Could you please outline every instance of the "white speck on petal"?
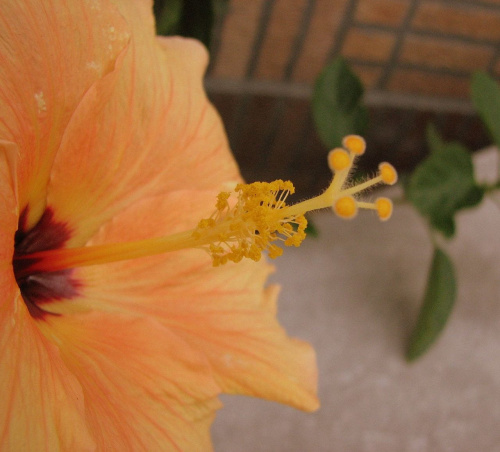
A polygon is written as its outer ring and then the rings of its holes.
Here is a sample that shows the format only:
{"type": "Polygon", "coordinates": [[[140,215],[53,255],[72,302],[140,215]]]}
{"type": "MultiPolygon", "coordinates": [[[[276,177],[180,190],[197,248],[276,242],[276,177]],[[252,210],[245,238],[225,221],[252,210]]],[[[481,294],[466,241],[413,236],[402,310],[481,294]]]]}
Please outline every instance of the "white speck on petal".
{"type": "Polygon", "coordinates": [[[98,74],[101,75],[102,73],[102,64],[98,62],[94,61],[89,61],[91,62],[87,62],[86,65],[87,69],[94,71],[98,74]]]}
{"type": "Polygon", "coordinates": [[[39,92],[34,94],[34,97],[37,104],[38,109],[38,113],[40,114],[47,111],[47,108],[46,103],[44,97],[44,95],[42,91],[39,92]]]}
{"type": "Polygon", "coordinates": [[[101,8],[100,2],[97,0],[87,0],[87,4],[89,4],[92,11],[93,10],[99,11],[101,8]]]}
{"type": "Polygon", "coordinates": [[[233,358],[232,354],[228,353],[226,353],[225,355],[224,353],[223,360],[226,367],[233,367],[233,358]]]}

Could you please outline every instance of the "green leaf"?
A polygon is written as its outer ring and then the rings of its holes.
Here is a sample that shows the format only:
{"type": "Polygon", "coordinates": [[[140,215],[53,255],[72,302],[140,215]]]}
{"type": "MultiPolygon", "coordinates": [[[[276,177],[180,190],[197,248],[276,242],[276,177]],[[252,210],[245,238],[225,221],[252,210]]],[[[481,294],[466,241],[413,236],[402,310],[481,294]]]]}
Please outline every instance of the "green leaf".
{"type": "Polygon", "coordinates": [[[454,273],[453,265],[448,256],[440,248],[435,248],[431,268],[429,273],[426,291],[424,299],[416,326],[411,337],[406,356],[409,361],[414,360],[424,354],[440,335],[449,318],[454,304],[456,293],[456,283],[454,273]]]}
{"type": "Polygon", "coordinates": [[[361,103],[364,89],[359,79],[351,70],[343,58],[339,57],[325,67],[316,80],[313,94],[312,107],[314,122],[320,138],[329,149],[341,145],[342,138],[349,134],[364,134],[368,121],[368,113],[366,107],[361,103]]]}
{"type": "Polygon", "coordinates": [[[432,153],[433,152],[438,152],[446,143],[442,139],[433,123],[431,123],[427,126],[426,133],[427,142],[432,153]]]}
{"type": "Polygon", "coordinates": [[[306,226],[305,233],[306,233],[308,237],[314,238],[318,238],[319,234],[318,229],[310,218],[307,218],[308,223],[307,224],[307,228],[306,226]]]}
{"type": "Polygon", "coordinates": [[[464,146],[456,142],[444,143],[434,129],[428,129],[428,135],[432,152],[414,171],[406,187],[406,194],[408,198],[422,215],[428,218],[432,226],[441,232],[447,237],[452,237],[455,232],[454,214],[461,209],[474,206],[480,203],[484,194],[484,189],[475,182],[471,155],[464,146]]]}
{"type": "Polygon", "coordinates": [[[227,0],[156,0],[154,5],[157,27],[157,33],[163,35],[178,35],[196,38],[209,48],[211,43],[212,33],[216,14],[222,14],[227,6],[227,0]]]}
{"type": "Polygon", "coordinates": [[[203,43],[209,49],[212,35],[212,30],[214,23],[214,14],[213,1],[206,0],[202,1],[198,0],[184,0],[183,12],[180,25],[180,35],[196,38],[203,43]]]}
{"type": "Polygon", "coordinates": [[[496,146],[500,148],[500,87],[492,78],[485,73],[481,72],[475,72],[472,78],[471,89],[471,99],[476,109],[489,131],[496,146]]]}
{"type": "Polygon", "coordinates": [[[183,0],[156,0],[154,3],[154,10],[156,21],[156,31],[158,35],[164,35],[164,36],[177,34],[179,29],[182,14],[183,4],[183,0]]]}

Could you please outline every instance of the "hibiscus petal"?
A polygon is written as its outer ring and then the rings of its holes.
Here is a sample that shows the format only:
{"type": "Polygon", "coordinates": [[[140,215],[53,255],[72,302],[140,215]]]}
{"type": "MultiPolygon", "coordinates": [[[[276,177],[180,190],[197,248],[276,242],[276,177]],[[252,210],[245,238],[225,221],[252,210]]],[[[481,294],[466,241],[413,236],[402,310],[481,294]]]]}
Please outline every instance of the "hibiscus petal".
{"type": "Polygon", "coordinates": [[[95,0],[84,2],[66,0],[50,0],[41,2],[37,0],[3,0],[0,5],[0,138],[16,143],[19,148],[18,161],[16,168],[20,210],[30,204],[29,226],[36,222],[45,208],[46,188],[54,156],[57,152],[66,126],[83,95],[96,80],[113,70],[116,59],[128,42],[129,36],[123,19],[112,4],[95,0]]]}
{"type": "Polygon", "coordinates": [[[11,173],[9,162],[13,153],[17,152],[17,147],[11,143],[4,142],[0,141],[0,203],[1,207],[0,212],[0,271],[12,272],[12,259],[14,248],[14,235],[17,229],[18,223],[18,209],[15,192],[14,181],[15,174],[11,173]]]}
{"type": "Polygon", "coordinates": [[[122,11],[134,32],[116,84],[104,83],[95,86],[94,91],[83,99],[66,131],[65,138],[55,162],[51,182],[49,202],[58,220],[68,224],[75,234],[68,245],[82,245],[106,221],[121,209],[140,198],[184,188],[214,187],[227,180],[239,178],[237,167],[230,153],[222,124],[217,113],[207,100],[202,84],[202,78],[207,62],[207,51],[196,41],[179,38],[159,39],[155,38],[151,11],[145,2],[123,2],[122,11]]]}
{"type": "MultiPolygon", "coordinates": [[[[153,316],[207,357],[215,373],[217,381],[225,392],[249,394],[282,402],[307,410],[315,410],[318,405],[316,397],[316,367],[314,353],[309,345],[288,337],[275,319],[277,288],[270,288],[264,294],[262,289],[271,268],[264,260],[260,262],[244,261],[215,268],[202,250],[191,250],[107,265],[76,269],[75,276],[83,282],[82,299],[67,302],[70,309],[81,302],[82,308],[132,312],[138,315],[153,316]]],[[[187,229],[190,222],[196,224],[195,217],[201,218],[214,199],[213,193],[194,191],[182,191],[159,198],[143,200],[120,214],[100,231],[92,243],[116,242],[143,238],[187,229]]],[[[64,301],[58,308],[64,309],[64,301]]]]}
{"type": "Polygon", "coordinates": [[[2,406],[0,412],[0,441],[2,451],[9,452],[28,451],[53,452],[73,450],[82,451],[94,450],[95,445],[89,435],[85,422],[82,390],[79,384],[63,363],[57,348],[41,334],[28,312],[13,278],[6,270],[0,273],[0,284],[2,288],[2,298],[0,306],[0,395],[2,406]]]}
{"type": "Polygon", "coordinates": [[[109,315],[94,312],[77,316],[49,317],[47,327],[59,341],[62,355],[67,365],[77,377],[84,391],[87,422],[100,451],[116,450],[123,451],[152,451],[169,450],[190,451],[211,450],[209,428],[213,420],[215,411],[221,405],[216,398],[220,388],[214,383],[210,369],[205,360],[187,344],[153,320],[117,314],[109,315]]]}
{"type": "Polygon", "coordinates": [[[30,315],[21,296],[13,274],[12,259],[14,248],[14,235],[17,228],[18,213],[12,175],[7,161],[13,147],[9,144],[0,143],[0,241],[0,286],[2,290],[0,302],[0,398],[2,405],[0,412],[0,443],[2,452],[36,451],[54,452],[72,450],[89,451],[94,449],[94,444],[87,431],[84,417],[83,396],[80,385],[62,362],[57,347],[41,334],[36,323],[30,315]]]}

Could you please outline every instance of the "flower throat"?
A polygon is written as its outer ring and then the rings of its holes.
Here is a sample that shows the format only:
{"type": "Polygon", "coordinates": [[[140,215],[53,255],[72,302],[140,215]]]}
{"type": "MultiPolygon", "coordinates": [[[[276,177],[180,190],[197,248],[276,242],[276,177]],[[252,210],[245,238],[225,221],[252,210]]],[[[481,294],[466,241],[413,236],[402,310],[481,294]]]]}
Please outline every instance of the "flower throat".
{"type": "Polygon", "coordinates": [[[33,228],[27,229],[28,207],[20,215],[18,229],[15,235],[15,242],[13,262],[14,274],[24,300],[32,317],[42,317],[46,312],[43,308],[44,304],[55,300],[70,299],[78,294],[79,283],[71,277],[72,269],[68,268],[49,272],[43,270],[35,271],[29,269],[34,262],[29,256],[40,252],[51,251],[62,248],[70,237],[70,232],[64,224],[55,221],[52,209],[46,209],[41,218],[33,228]]]}

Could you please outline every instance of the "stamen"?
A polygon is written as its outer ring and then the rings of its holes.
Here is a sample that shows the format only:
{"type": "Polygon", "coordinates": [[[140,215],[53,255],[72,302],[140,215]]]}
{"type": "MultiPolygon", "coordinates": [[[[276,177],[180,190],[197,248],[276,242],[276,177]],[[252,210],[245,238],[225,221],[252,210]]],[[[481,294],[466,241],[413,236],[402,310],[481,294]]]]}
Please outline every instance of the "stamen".
{"type": "Polygon", "coordinates": [[[292,182],[279,180],[269,183],[258,182],[250,184],[240,184],[232,191],[223,191],[216,197],[215,210],[209,218],[200,220],[197,226],[192,230],[167,236],[138,241],[68,249],[49,250],[15,257],[26,274],[43,271],[48,272],[81,266],[100,264],[148,256],[190,248],[203,249],[210,255],[214,266],[221,265],[229,261],[238,262],[245,257],[258,261],[265,250],[271,258],[279,257],[284,251],[276,242],[288,246],[299,246],[306,236],[307,221],[303,214],[311,211],[330,207],[341,218],[350,219],[355,217],[359,209],[374,209],[382,221],[388,220],[392,212],[392,202],[386,198],[380,198],[373,203],[359,201],[353,196],[379,183],[393,185],[397,180],[397,174],[392,165],[383,162],[379,166],[379,175],[360,184],[345,188],[356,157],[364,153],[366,144],[363,138],[355,135],[349,135],[342,140],[345,148],[336,148],[328,154],[328,163],[334,174],[329,187],[319,196],[291,205],[286,204],[287,197],[295,191],[292,182]]]}

